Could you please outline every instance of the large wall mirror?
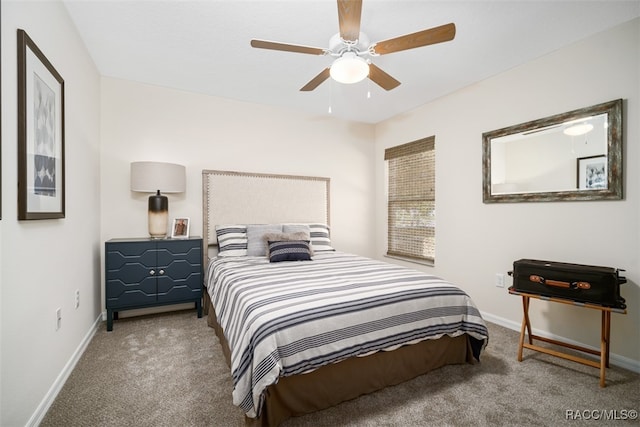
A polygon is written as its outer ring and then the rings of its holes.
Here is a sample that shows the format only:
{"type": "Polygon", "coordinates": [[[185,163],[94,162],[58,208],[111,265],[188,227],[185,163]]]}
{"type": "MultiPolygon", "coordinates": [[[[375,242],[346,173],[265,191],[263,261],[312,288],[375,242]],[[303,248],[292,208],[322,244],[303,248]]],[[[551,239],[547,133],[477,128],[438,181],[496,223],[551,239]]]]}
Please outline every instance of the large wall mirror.
{"type": "Polygon", "coordinates": [[[489,132],[483,133],[483,203],[508,202],[580,200],[603,200],[622,199],[622,100],[621,99],[489,132]]]}

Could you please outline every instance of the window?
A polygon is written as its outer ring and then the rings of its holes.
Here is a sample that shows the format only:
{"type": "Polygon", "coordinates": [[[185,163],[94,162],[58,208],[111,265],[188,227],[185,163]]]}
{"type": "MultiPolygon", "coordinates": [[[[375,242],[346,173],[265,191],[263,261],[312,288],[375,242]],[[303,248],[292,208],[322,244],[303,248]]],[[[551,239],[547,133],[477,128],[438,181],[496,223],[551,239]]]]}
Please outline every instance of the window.
{"type": "Polygon", "coordinates": [[[391,148],[385,149],[385,159],[388,171],[388,256],[405,258],[416,261],[431,263],[435,262],[435,136],[429,137],[391,148]]]}

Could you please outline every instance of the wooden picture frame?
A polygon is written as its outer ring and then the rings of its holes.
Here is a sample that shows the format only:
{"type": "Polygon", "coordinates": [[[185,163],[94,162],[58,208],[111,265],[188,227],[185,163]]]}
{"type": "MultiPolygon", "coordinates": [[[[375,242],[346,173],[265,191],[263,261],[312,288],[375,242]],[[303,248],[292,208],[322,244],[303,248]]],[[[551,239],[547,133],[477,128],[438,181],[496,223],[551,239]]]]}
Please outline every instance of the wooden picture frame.
{"type": "Polygon", "coordinates": [[[578,190],[582,190],[607,189],[607,155],[595,155],[597,156],[592,156],[577,158],[577,181],[576,185],[578,190]]]}
{"type": "Polygon", "coordinates": [[[18,220],[52,219],[65,217],[65,152],[64,148],[65,144],[64,80],[24,30],[17,29],[18,85],[18,220]]]}
{"type": "Polygon", "coordinates": [[[185,239],[189,238],[190,220],[186,217],[182,217],[178,218],[174,218],[172,223],[171,234],[171,238],[176,239],[185,239]]]}

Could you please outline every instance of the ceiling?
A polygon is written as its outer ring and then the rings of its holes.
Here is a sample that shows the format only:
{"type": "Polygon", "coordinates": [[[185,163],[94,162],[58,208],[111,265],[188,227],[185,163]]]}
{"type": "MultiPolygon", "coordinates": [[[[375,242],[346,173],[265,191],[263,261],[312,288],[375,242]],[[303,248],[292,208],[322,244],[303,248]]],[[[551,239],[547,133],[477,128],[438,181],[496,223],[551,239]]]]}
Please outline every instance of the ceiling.
{"type": "Polygon", "coordinates": [[[237,100],[287,108],[319,115],[331,115],[344,119],[368,123],[377,123],[556,50],[586,37],[640,16],[640,0],[573,1],[538,1],[522,0],[500,1],[439,1],[363,0],[361,30],[374,42],[453,22],[456,26],[456,37],[451,41],[376,57],[373,62],[403,84],[387,92],[368,80],[347,86],[328,79],[312,92],[300,92],[300,88],[333,62],[331,57],[251,48],[250,40],[254,38],[324,48],[329,48],[329,39],[338,32],[337,4],[332,0],[254,0],[162,1],[64,0],[65,5],[101,75],[237,100]]]}

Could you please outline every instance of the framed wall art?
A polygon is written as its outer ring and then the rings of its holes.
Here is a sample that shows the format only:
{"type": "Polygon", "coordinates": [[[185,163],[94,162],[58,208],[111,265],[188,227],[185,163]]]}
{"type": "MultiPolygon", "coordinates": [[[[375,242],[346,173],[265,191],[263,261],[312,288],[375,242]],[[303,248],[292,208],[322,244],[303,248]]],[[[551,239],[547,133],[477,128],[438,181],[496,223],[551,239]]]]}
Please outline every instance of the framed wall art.
{"type": "Polygon", "coordinates": [[[24,30],[19,29],[17,33],[18,69],[18,220],[27,220],[65,218],[65,183],[64,170],[65,166],[64,133],[64,80],[24,30]]]}

